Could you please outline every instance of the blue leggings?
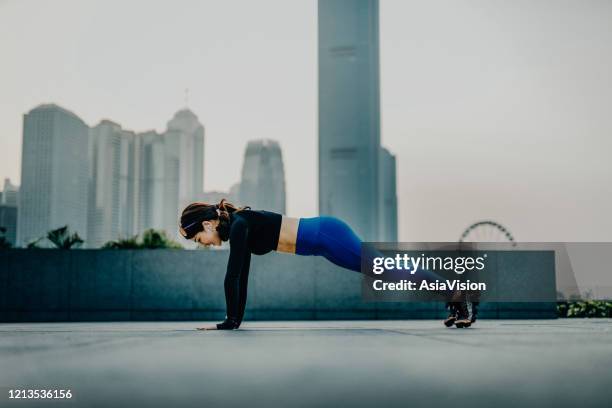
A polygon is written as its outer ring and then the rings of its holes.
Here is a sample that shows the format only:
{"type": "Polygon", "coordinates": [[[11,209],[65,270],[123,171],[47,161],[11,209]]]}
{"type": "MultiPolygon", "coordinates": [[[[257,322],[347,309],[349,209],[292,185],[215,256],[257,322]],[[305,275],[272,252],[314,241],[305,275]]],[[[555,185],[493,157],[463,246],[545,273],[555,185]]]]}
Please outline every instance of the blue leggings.
{"type": "Polygon", "coordinates": [[[323,216],[319,217],[305,218],[300,218],[298,227],[296,243],[296,254],[303,255],[321,255],[338,266],[358,272],[361,272],[361,240],[346,223],[336,217],[323,216]]]}
{"type": "MultiPolygon", "coordinates": [[[[328,216],[307,218],[300,218],[298,227],[296,243],[296,255],[321,255],[333,263],[341,267],[361,273],[361,240],[345,222],[337,218],[328,216]]],[[[444,279],[432,271],[421,269],[415,273],[414,278],[424,279],[430,282],[444,279]]],[[[385,256],[369,246],[364,247],[370,252],[365,254],[368,258],[385,256]]],[[[367,264],[371,264],[370,259],[367,264]]]]}

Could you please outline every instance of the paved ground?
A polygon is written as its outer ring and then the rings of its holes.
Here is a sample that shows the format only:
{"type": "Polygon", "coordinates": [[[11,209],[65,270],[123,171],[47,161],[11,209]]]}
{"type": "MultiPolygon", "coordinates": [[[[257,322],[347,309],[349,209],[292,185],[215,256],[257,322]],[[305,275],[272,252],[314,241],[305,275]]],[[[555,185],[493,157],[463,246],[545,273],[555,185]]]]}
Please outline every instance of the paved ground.
{"type": "Polygon", "coordinates": [[[194,332],[195,322],[16,324],[0,324],[0,406],[134,406],[163,407],[188,406],[260,406],[264,407],[319,406],[484,406],[606,406],[612,398],[612,319],[540,321],[482,321],[470,329],[445,329],[436,321],[247,322],[240,331],[194,332]],[[8,388],[70,388],[74,396],[72,401],[41,401],[7,400],[8,388]]]}

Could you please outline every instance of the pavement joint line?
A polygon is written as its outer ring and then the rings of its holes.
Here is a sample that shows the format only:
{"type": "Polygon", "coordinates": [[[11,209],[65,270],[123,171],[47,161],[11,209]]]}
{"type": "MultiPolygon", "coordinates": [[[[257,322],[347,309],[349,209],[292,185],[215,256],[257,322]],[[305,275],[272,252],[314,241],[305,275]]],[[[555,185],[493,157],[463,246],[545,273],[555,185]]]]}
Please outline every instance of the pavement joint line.
{"type": "Polygon", "coordinates": [[[604,327],[592,327],[584,325],[573,325],[551,324],[542,325],[536,324],[508,324],[502,323],[501,326],[515,326],[526,327],[549,328],[554,328],[571,329],[583,331],[583,330],[587,330],[600,332],[603,329],[608,330],[610,326],[604,327]]]}
{"type": "MultiPolygon", "coordinates": [[[[383,329],[384,331],[399,334],[411,336],[433,340],[444,343],[448,343],[456,345],[460,345],[474,347],[481,347],[482,343],[478,344],[462,341],[457,341],[457,338],[454,334],[452,338],[443,337],[445,338],[440,338],[435,335],[427,335],[421,334],[414,332],[410,332],[399,330],[395,330],[383,329]]],[[[462,332],[467,329],[456,329],[444,328],[444,331],[455,330],[461,330],[462,332]]],[[[473,330],[475,329],[469,328],[466,330],[473,330]]],[[[463,334],[460,335],[463,336],[463,334]]]]}

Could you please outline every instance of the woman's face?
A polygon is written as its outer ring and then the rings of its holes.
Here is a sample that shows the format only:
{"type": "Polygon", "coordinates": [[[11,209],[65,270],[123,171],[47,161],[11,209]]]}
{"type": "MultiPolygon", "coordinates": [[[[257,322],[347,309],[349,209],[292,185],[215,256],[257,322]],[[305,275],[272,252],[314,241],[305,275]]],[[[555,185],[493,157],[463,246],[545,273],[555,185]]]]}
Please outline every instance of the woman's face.
{"type": "Polygon", "coordinates": [[[222,241],[216,228],[219,224],[219,220],[211,220],[209,221],[203,221],[203,231],[198,232],[192,239],[193,241],[198,243],[204,246],[211,246],[209,245],[221,246],[222,241]]]}

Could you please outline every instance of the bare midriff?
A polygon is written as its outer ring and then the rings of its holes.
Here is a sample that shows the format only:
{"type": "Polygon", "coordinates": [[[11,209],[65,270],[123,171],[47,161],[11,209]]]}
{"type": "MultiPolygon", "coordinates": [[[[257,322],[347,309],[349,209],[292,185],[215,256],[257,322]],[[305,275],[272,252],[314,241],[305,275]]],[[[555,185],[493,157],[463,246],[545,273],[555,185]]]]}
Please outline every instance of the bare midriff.
{"type": "Polygon", "coordinates": [[[299,222],[299,218],[287,217],[283,215],[277,248],[276,251],[291,253],[295,253],[296,247],[297,233],[299,222]]]}

